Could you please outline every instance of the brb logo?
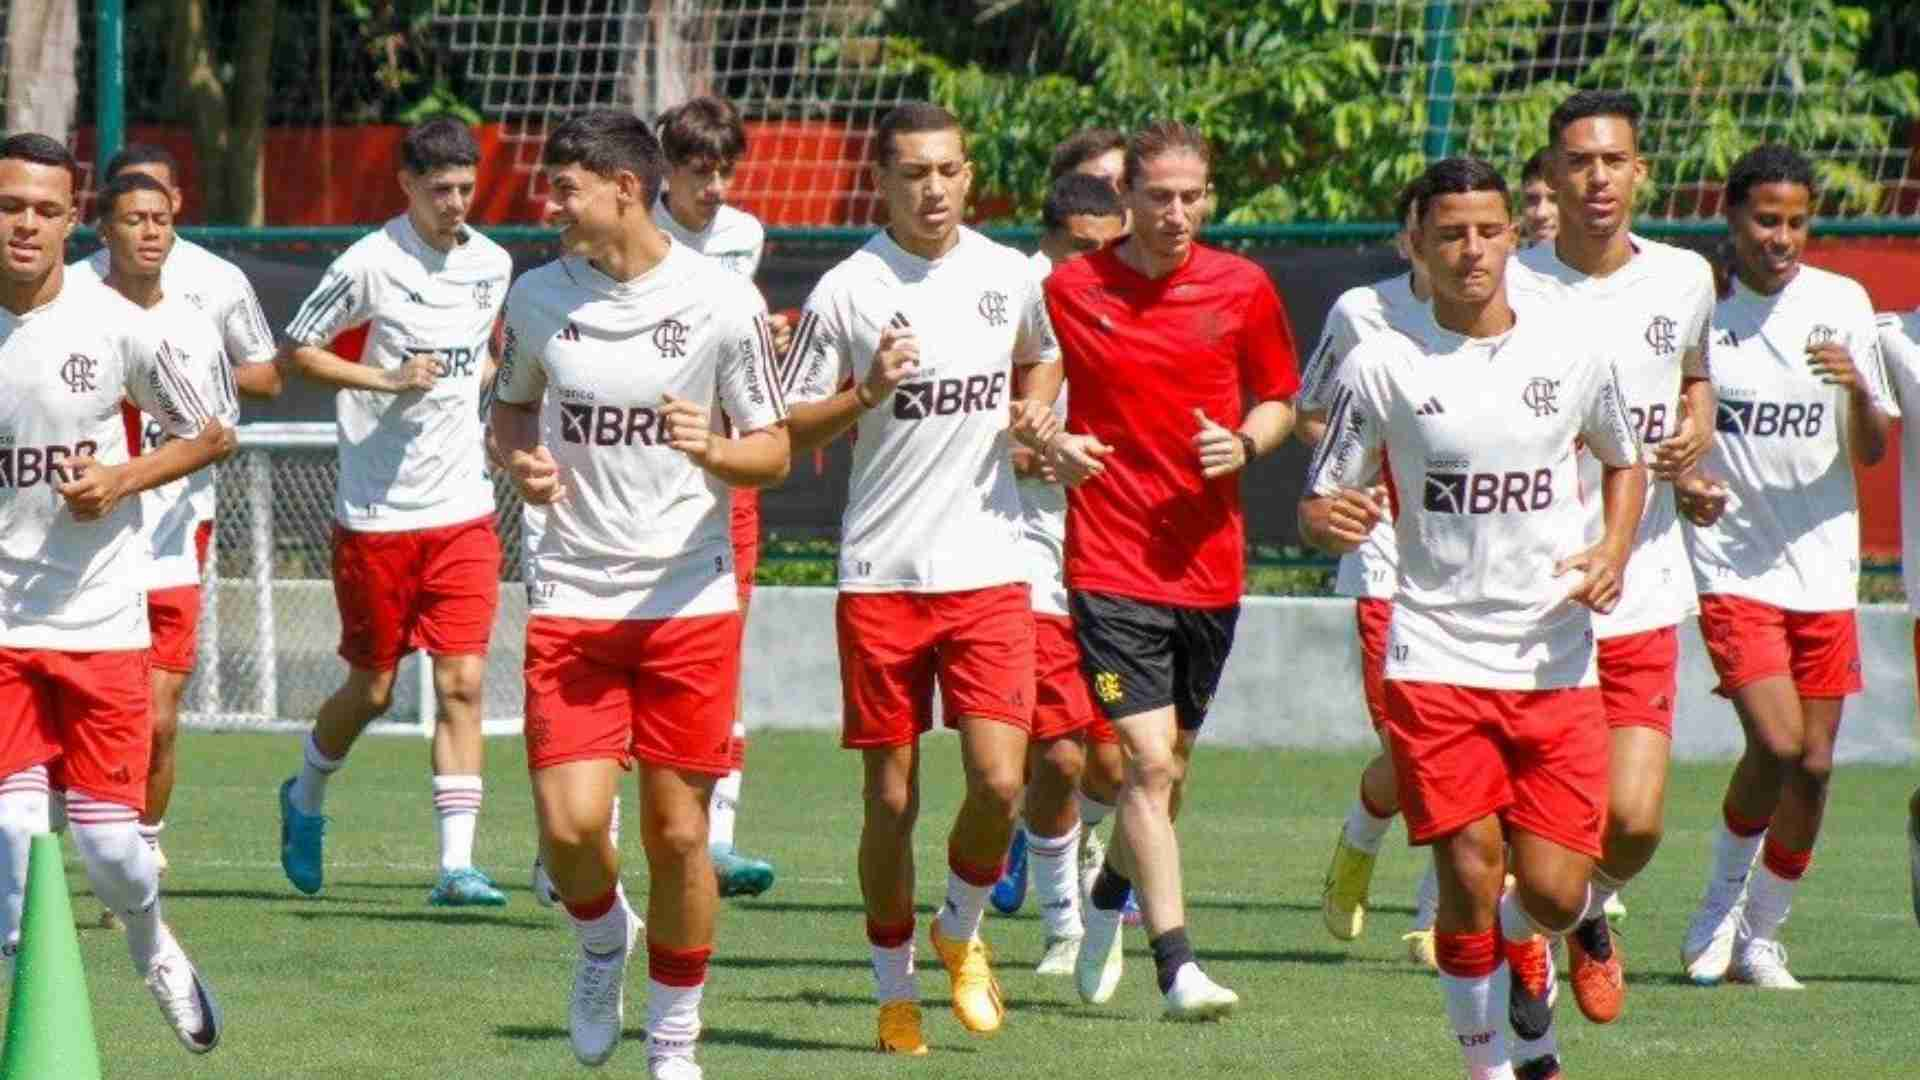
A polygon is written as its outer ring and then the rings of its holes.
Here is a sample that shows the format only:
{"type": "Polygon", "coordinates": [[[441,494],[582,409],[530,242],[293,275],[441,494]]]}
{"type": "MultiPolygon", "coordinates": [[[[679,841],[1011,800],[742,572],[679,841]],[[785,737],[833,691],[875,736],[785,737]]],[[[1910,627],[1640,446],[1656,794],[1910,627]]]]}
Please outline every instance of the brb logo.
{"type": "Polygon", "coordinates": [[[58,444],[42,446],[0,446],[0,487],[29,488],[37,485],[65,483],[69,478],[66,460],[75,456],[93,456],[98,450],[97,444],[90,440],[81,440],[70,447],[58,444]]]}
{"type": "Polygon", "coordinates": [[[436,378],[462,378],[476,375],[478,368],[477,362],[479,351],[476,347],[456,346],[452,347],[430,347],[418,350],[431,356],[436,378]]]}
{"type": "Polygon", "coordinates": [[[989,326],[996,327],[1005,325],[1007,321],[1007,297],[1005,293],[995,290],[989,290],[982,293],[977,304],[977,311],[989,326]]]}
{"type": "Polygon", "coordinates": [[[1480,472],[1431,472],[1426,475],[1423,502],[1424,509],[1435,513],[1481,515],[1495,513],[1520,513],[1547,509],[1553,503],[1552,470],[1543,468],[1534,471],[1480,472]]]}
{"type": "Polygon", "coordinates": [[[654,326],[651,335],[652,343],[662,358],[679,358],[685,355],[688,333],[688,326],[674,319],[667,319],[654,326]]]}
{"type": "Polygon", "coordinates": [[[665,417],[652,408],[639,406],[622,408],[612,405],[561,404],[561,436],[563,441],[576,444],[598,446],[665,446],[668,440],[665,417]]]}
{"type": "Polygon", "coordinates": [[[1823,324],[1817,324],[1809,330],[1806,347],[1810,349],[1814,349],[1837,343],[1840,336],[1836,328],[1823,324]]]}
{"type": "Polygon", "coordinates": [[[990,375],[979,375],[906,384],[899,387],[893,399],[893,417],[900,420],[915,421],[937,416],[972,413],[1000,408],[1008,377],[1004,371],[990,375]]]}
{"type": "Polygon", "coordinates": [[[1826,403],[1820,402],[1806,403],[1741,400],[1721,400],[1717,406],[1716,429],[1721,433],[1753,437],[1818,437],[1824,428],[1826,403]]]}
{"type": "Polygon", "coordinates": [[[1674,353],[1677,327],[1674,320],[1664,315],[1658,315],[1651,320],[1644,334],[1644,339],[1657,356],[1667,356],[1674,353]]]}
{"type": "Polygon", "coordinates": [[[1633,406],[1630,410],[1631,424],[1645,443],[1657,443],[1663,441],[1667,436],[1671,419],[1669,407],[1663,403],[1656,403],[1646,407],[1633,406]]]}
{"type": "Polygon", "coordinates": [[[1558,408],[1557,398],[1558,380],[1536,377],[1529,381],[1522,395],[1523,402],[1537,418],[1557,414],[1558,408]]]}
{"type": "Polygon", "coordinates": [[[72,393],[77,394],[94,391],[97,387],[95,382],[98,362],[92,358],[80,353],[73,353],[60,367],[59,376],[72,393]]]}

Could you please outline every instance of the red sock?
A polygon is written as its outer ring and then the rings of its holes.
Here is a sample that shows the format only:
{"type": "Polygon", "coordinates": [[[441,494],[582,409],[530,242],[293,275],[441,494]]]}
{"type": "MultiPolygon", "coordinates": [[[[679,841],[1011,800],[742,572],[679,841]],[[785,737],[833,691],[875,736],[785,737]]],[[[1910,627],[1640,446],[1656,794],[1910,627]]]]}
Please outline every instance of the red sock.
{"type": "Polygon", "coordinates": [[[1808,870],[1813,852],[1809,849],[1804,851],[1788,851],[1776,843],[1771,833],[1762,845],[1762,864],[1776,876],[1786,881],[1799,881],[1808,870]]]}
{"type": "Polygon", "coordinates": [[[705,982],[710,958],[713,951],[711,945],[684,949],[676,949],[648,941],[648,977],[661,985],[685,988],[699,986],[705,982]]]}
{"type": "Polygon", "coordinates": [[[579,921],[586,922],[596,920],[607,914],[615,906],[617,895],[616,889],[609,888],[603,896],[578,904],[568,902],[564,905],[569,914],[579,921]]]}
{"type": "Polygon", "coordinates": [[[1766,831],[1770,825],[1770,820],[1766,819],[1753,820],[1741,817],[1727,805],[1723,803],[1723,818],[1728,831],[1734,836],[1745,839],[1749,839],[1766,831]]]}
{"type": "Polygon", "coordinates": [[[1436,933],[1434,940],[1437,965],[1441,972],[1460,978],[1478,978],[1490,975],[1499,968],[1503,956],[1497,931],[1491,928],[1482,932],[1462,934],[1436,933]]]}
{"type": "Polygon", "coordinates": [[[902,923],[895,925],[881,925],[869,919],[866,926],[868,939],[873,946],[881,948],[896,948],[912,940],[915,932],[915,921],[911,917],[902,923]]]}
{"type": "Polygon", "coordinates": [[[968,863],[950,849],[949,854],[949,867],[955,876],[968,884],[981,888],[991,887],[997,883],[1003,872],[1003,862],[989,866],[981,866],[968,863]]]}

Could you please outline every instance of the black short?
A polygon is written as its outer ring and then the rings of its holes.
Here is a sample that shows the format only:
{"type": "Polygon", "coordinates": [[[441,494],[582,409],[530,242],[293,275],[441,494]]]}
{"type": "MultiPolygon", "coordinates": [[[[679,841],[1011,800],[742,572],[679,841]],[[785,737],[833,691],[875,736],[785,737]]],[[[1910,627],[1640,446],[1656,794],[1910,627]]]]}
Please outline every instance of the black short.
{"type": "Polygon", "coordinates": [[[1179,729],[1192,731],[1201,727],[1220,681],[1233,641],[1239,606],[1211,609],[1170,606],[1105,594],[1071,591],[1068,604],[1081,650],[1083,667],[1095,700],[1109,721],[1173,705],[1179,729]]]}

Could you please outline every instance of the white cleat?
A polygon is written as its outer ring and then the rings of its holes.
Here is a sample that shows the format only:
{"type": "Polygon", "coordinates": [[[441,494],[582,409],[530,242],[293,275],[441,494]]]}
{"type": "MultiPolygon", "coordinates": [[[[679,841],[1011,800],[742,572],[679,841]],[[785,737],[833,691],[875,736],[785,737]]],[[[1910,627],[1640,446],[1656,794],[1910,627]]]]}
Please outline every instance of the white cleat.
{"type": "Polygon", "coordinates": [[[1683,942],[1682,957],[1688,979],[1697,986],[1716,986],[1725,978],[1733,957],[1735,936],[1744,903],[1743,893],[1729,907],[1722,907],[1709,898],[1691,919],[1683,942]]]}
{"type": "Polygon", "coordinates": [[[1236,993],[1214,982],[1195,965],[1184,966],[1176,977],[1174,984],[1165,995],[1165,1017],[1170,1020],[1183,1021],[1199,1021],[1220,1019],[1229,1014],[1240,1001],[1236,993]]]}
{"type": "Polygon", "coordinates": [[[218,1045],[223,1028],[223,1014],[210,988],[169,931],[163,928],[161,947],[145,973],[145,983],[158,1004],[163,1015],[184,1047],[194,1054],[206,1054],[218,1045]]]}
{"type": "Polygon", "coordinates": [[[650,1057],[648,1063],[648,1080],[703,1080],[703,1071],[692,1057],[683,1055],[650,1057]]]}
{"type": "Polygon", "coordinates": [[[1090,909],[1093,884],[1104,862],[1105,846],[1097,833],[1090,828],[1082,828],[1077,864],[1079,874],[1081,906],[1083,911],[1090,909]]]}
{"type": "Polygon", "coordinates": [[[1083,921],[1085,932],[1075,961],[1074,972],[1078,992],[1083,1001],[1092,1004],[1104,1004],[1113,996],[1123,972],[1122,924],[1120,911],[1107,911],[1091,907],[1084,912],[1083,921]]]}
{"type": "Polygon", "coordinates": [[[570,1040],[577,1060],[588,1066],[601,1066],[612,1056],[620,1042],[624,1017],[624,975],[642,923],[631,911],[626,911],[627,931],[625,946],[614,953],[602,956],[581,949],[576,963],[569,1012],[570,1040]]]}
{"type": "Polygon", "coordinates": [[[1075,973],[1076,963],[1083,941],[1082,937],[1062,937],[1047,939],[1042,958],[1036,967],[1036,974],[1043,976],[1070,976],[1075,973]]]}
{"type": "Polygon", "coordinates": [[[1780,942],[1756,938],[1742,940],[1726,975],[1729,981],[1748,984],[1760,989],[1779,990],[1802,990],[1805,986],[1788,971],[1786,949],[1780,942]]]}
{"type": "Polygon", "coordinates": [[[1603,914],[1610,924],[1617,925],[1623,923],[1627,918],[1629,912],[1620,895],[1616,893],[1608,898],[1603,907],[1603,914]]]}
{"type": "Polygon", "coordinates": [[[560,898],[540,858],[536,856],[531,869],[531,891],[536,904],[541,907],[550,909],[559,906],[560,898]]]}

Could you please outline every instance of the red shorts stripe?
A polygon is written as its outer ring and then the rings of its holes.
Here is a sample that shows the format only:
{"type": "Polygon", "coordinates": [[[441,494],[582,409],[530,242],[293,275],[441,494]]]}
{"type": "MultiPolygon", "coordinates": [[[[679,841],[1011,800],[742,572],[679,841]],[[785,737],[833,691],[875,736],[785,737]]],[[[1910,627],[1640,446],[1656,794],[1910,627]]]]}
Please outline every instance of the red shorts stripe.
{"type": "Polygon", "coordinates": [[[1070,617],[1036,612],[1033,617],[1035,625],[1035,699],[1032,737],[1036,740],[1053,740],[1072,736],[1084,730],[1099,714],[1093,703],[1081,665],[1080,649],[1070,617]]]}
{"type": "Polygon", "coordinates": [[[842,746],[861,749],[907,745],[932,726],[934,692],[937,679],[945,721],[951,727],[969,717],[1001,721],[1031,732],[1034,696],[1035,632],[1028,584],[1018,583],[954,593],[840,593],[836,613],[844,701],[842,746]]]}
{"type": "Polygon", "coordinates": [[[1700,595],[1700,625],[1707,649],[1720,681],[1715,692],[1725,696],[1765,678],[1790,676],[1801,698],[1838,698],[1857,693],[1864,688],[1855,611],[1802,612],[1789,610],[1742,597],[1723,594],[1700,595]]]}
{"type": "Polygon", "coordinates": [[[1382,731],[1386,722],[1384,670],[1393,609],[1392,600],[1362,597],[1355,600],[1356,629],[1360,645],[1364,697],[1369,716],[1376,732],[1382,731]]]}
{"type": "Polygon", "coordinates": [[[1677,628],[1671,626],[1598,641],[1597,666],[1602,700],[1609,728],[1647,727],[1672,738],[1679,656],[1677,628]]]}
{"type": "Polygon", "coordinates": [[[333,534],[334,591],[342,626],[339,653],[352,667],[370,671],[391,671],[405,654],[422,647],[435,656],[485,655],[498,602],[501,551],[492,516],[443,527],[387,533],[350,531],[336,525],[333,534]]]}
{"type": "Polygon", "coordinates": [[[144,809],[152,733],[149,659],[145,649],[86,652],[0,648],[0,776],[9,776],[38,765],[47,765],[51,787],[73,793],[84,807],[88,799],[138,812],[144,809]]]}

